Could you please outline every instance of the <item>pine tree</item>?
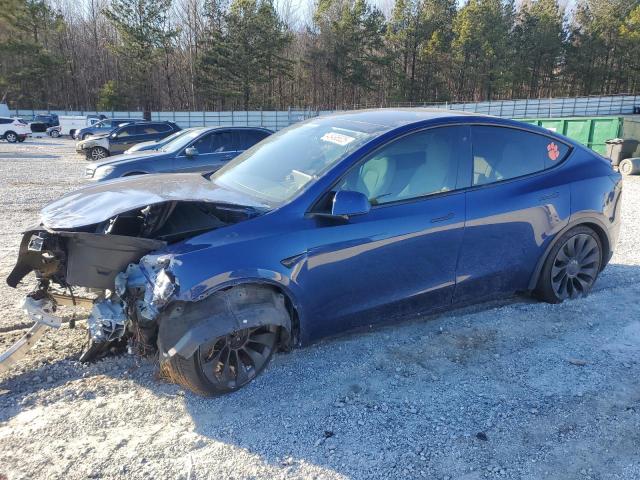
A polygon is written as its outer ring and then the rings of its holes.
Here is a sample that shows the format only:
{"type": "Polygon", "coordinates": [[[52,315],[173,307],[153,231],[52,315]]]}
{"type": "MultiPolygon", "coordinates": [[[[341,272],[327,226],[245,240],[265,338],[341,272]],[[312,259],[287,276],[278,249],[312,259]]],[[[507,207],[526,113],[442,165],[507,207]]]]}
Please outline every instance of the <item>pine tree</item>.
{"type": "Polygon", "coordinates": [[[162,52],[173,40],[179,32],[168,26],[168,13],[171,6],[171,0],[112,0],[109,8],[105,9],[104,14],[119,34],[118,42],[110,45],[122,61],[125,74],[125,80],[132,93],[131,97],[138,101],[138,106],[142,107],[145,112],[150,112],[153,106],[153,84],[151,80],[154,69],[158,68],[158,59],[162,52]]]}

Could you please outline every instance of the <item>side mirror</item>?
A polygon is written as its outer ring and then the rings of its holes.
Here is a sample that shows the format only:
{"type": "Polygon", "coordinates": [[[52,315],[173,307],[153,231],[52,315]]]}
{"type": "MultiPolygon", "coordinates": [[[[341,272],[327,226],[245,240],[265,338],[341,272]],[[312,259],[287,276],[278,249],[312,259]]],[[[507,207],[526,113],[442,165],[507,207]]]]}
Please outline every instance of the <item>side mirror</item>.
{"type": "Polygon", "coordinates": [[[197,156],[199,152],[198,151],[195,147],[189,147],[185,149],[185,152],[184,152],[187,157],[192,157],[197,156]]]}
{"type": "Polygon", "coordinates": [[[331,216],[346,218],[356,215],[360,215],[368,213],[371,209],[371,205],[367,197],[363,193],[354,191],[339,191],[335,193],[332,204],[331,216]]]}

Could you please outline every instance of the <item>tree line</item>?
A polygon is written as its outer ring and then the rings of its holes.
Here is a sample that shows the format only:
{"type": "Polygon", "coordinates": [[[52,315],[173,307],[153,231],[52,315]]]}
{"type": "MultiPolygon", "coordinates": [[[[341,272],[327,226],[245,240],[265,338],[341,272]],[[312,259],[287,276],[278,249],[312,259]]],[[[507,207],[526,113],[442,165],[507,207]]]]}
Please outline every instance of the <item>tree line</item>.
{"type": "Polygon", "coordinates": [[[0,13],[0,99],[14,108],[88,110],[212,110],[285,109],[290,106],[326,109],[436,102],[626,93],[640,91],[640,0],[578,0],[569,13],[554,0],[468,0],[460,6],[455,0],[396,0],[386,13],[366,0],[316,0],[306,18],[297,18],[292,3],[274,4],[273,0],[4,0],[0,13]]]}

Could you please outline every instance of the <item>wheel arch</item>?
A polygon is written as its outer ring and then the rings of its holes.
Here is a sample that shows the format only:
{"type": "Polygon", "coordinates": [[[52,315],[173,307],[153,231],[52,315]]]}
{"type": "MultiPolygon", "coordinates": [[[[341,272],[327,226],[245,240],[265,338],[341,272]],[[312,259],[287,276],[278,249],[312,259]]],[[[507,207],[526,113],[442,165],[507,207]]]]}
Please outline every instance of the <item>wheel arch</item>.
{"type": "Polygon", "coordinates": [[[298,344],[300,336],[300,309],[293,293],[285,286],[275,281],[259,278],[236,279],[238,280],[220,285],[213,290],[190,301],[179,301],[162,312],[158,319],[159,332],[158,341],[161,356],[168,357],[178,354],[185,358],[193,353],[196,338],[204,338],[205,332],[219,330],[218,326],[233,328],[255,327],[265,324],[263,317],[252,316],[253,313],[259,313],[270,321],[266,322],[282,327],[278,345],[282,350],[289,350],[298,344]],[[241,297],[236,296],[237,291],[243,294],[261,292],[271,295],[271,305],[263,304],[263,308],[253,311],[250,307],[240,313],[241,297]],[[213,314],[217,306],[224,306],[223,311],[213,314]],[[209,304],[214,305],[213,310],[209,304]]]}
{"type": "Polygon", "coordinates": [[[587,227],[593,230],[598,236],[603,247],[603,259],[600,270],[601,272],[608,262],[611,254],[611,241],[607,232],[607,228],[602,220],[592,217],[583,217],[569,222],[564,228],[557,232],[546,248],[544,252],[540,257],[532,274],[528,286],[528,290],[533,291],[536,287],[545,262],[549,254],[563,234],[572,229],[579,226],[587,227]]]}
{"type": "Polygon", "coordinates": [[[136,170],[132,171],[129,171],[119,176],[124,177],[139,175],[142,175],[149,174],[149,172],[147,172],[140,170],[136,170]]]}

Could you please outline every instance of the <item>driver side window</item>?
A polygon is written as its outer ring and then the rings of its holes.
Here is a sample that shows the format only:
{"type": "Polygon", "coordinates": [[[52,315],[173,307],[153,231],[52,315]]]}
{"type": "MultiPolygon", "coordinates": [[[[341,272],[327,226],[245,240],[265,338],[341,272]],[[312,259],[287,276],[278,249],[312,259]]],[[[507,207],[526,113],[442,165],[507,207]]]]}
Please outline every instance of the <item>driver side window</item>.
{"type": "Polygon", "coordinates": [[[372,205],[376,205],[411,199],[456,189],[459,163],[464,160],[469,148],[468,126],[456,126],[431,129],[409,135],[384,146],[363,162],[352,169],[338,186],[337,190],[348,190],[361,192],[366,195],[372,205]]]}

